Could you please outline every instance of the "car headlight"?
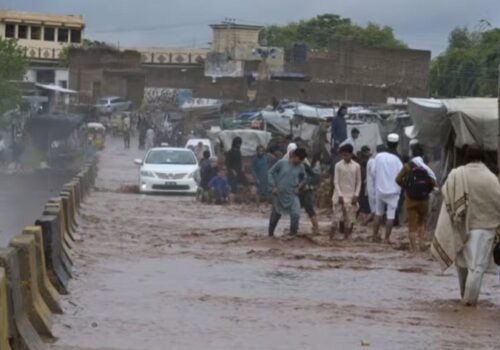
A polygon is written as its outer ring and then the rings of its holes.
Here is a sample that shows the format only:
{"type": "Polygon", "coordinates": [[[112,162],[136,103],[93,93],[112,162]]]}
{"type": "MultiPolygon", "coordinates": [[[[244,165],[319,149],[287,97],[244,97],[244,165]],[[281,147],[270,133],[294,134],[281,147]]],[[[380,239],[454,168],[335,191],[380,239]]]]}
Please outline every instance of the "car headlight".
{"type": "Polygon", "coordinates": [[[188,178],[192,179],[192,177],[193,179],[196,173],[196,171],[193,172],[188,175],[188,178]]]}
{"type": "Polygon", "coordinates": [[[142,170],[140,172],[141,176],[146,177],[155,177],[153,173],[154,172],[142,170]]]}

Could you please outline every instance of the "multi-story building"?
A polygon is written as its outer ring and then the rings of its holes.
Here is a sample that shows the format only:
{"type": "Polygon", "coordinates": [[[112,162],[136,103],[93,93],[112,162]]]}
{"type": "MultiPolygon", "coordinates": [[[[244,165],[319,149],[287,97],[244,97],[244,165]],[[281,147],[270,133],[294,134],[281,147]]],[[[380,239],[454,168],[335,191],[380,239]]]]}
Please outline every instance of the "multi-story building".
{"type": "Polygon", "coordinates": [[[69,77],[68,69],[62,60],[64,48],[69,45],[79,45],[82,41],[85,24],[82,16],[44,14],[6,10],[0,10],[0,37],[7,39],[16,39],[19,45],[24,48],[29,64],[25,77],[25,81],[47,84],[54,84],[65,88],[69,85],[68,81],[69,77]]]}

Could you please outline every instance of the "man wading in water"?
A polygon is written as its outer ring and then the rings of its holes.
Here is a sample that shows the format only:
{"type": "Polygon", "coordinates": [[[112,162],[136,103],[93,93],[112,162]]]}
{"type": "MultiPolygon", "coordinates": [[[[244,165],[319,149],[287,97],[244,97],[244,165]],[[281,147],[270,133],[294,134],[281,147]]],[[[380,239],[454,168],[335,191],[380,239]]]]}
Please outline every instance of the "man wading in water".
{"type": "Polygon", "coordinates": [[[283,159],[277,162],[269,171],[269,183],[272,188],[273,200],[272,211],[269,226],[269,236],[274,236],[274,232],[282,215],[290,215],[291,224],[290,227],[290,234],[295,236],[298,232],[300,215],[300,203],[298,195],[300,189],[305,183],[306,178],[305,169],[302,164],[307,155],[306,150],[302,148],[297,148],[290,156],[289,160],[283,159]]]}
{"type": "Polygon", "coordinates": [[[468,149],[466,155],[467,164],[451,171],[442,189],[443,202],[431,248],[432,255],[440,262],[442,267],[446,269],[455,263],[457,269],[462,302],[469,306],[474,305],[478,302],[483,275],[489,268],[496,234],[500,224],[500,184],[497,177],[489,170],[483,162],[484,158],[484,151],[476,149],[468,149]]]}

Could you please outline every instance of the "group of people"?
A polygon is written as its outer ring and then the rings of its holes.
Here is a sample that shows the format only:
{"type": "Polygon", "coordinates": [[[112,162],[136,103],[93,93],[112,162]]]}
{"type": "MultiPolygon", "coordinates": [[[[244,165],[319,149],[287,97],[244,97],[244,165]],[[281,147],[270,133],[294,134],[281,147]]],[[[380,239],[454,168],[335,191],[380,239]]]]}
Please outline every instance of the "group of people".
{"type": "MultiPolygon", "coordinates": [[[[427,249],[427,233],[426,229],[431,193],[437,190],[439,185],[436,175],[426,162],[423,146],[417,142],[411,142],[411,157],[403,157],[398,153],[399,135],[389,134],[384,145],[379,145],[373,155],[369,147],[364,146],[356,153],[359,130],[353,128],[348,138],[347,131],[339,132],[335,128],[347,126],[341,111],[332,123],[332,171],[329,175],[333,178],[331,239],[342,231],[346,240],[352,235],[355,224],[363,207],[367,208],[364,224],[373,220],[372,241],[382,242],[379,231],[385,222],[384,242],[390,243],[393,226],[399,213],[404,207],[408,224],[408,238],[410,250],[414,252],[427,249]]],[[[466,165],[452,171],[442,186],[444,200],[431,250],[444,267],[457,266],[461,292],[464,302],[471,305],[477,303],[482,277],[489,267],[496,240],[500,241],[497,231],[500,226],[500,184],[498,179],[483,163],[484,151],[469,149],[466,153],[466,165]]],[[[320,233],[315,207],[317,190],[322,182],[323,175],[318,157],[309,158],[306,149],[290,141],[284,155],[278,158],[268,149],[258,145],[250,166],[257,197],[272,204],[268,229],[269,236],[274,236],[277,225],[284,214],[290,217],[290,235],[298,234],[301,209],[305,210],[311,221],[313,235],[320,233]]],[[[212,196],[216,203],[225,203],[251,184],[244,171],[241,150],[242,140],[238,137],[233,140],[231,148],[225,155],[225,161],[221,164],[205,150],[200,163],[200,187],[204,196],[212,196]]],[[[500,242],[495,251],[500,261],[500,242]]]]}
{"type": "MultiPolygon", "coordinates": [[[[491,268],[493,259],[500,265],[500,183],[498,178],[485,164],[485,150],[466,146],[464,161],[465,165],[453,169],[448,175],[441,188],[443,202],[431,246],[432,253],[445,270],[454,264],[457,269],[462,302],[466,305],[475,305],[478,301],[483,275],[491,268]]],[[[386,147],[379,147],[375,155],[370,158],[366,164],[365,186],[370,208],[374,215],[373,236],[374,241],[379,241],[379,231],[384,213],[386,217],[385,241],[389,242],[396,213],[403,201],[408,223],[410,250],[414,251],[426,249],[425,241],[427,236],[426,227],[430,194],[439,187],[438,178],[425,161],[423,147],[417,142],[411,143],[411,158],[403,159],[397,152],[399,138],[398,134],[389,134],[386,147]]],[[[343,159],[335,165],[334,183],[335,187],[333,198],[334,218],[339,213],[343,220],[347,237],[352,231],[352,221],[355,215],[358,196],[360,192],[360,168],[351,158],[353,142],[347,138],[345,117],[347,109],[342,107],[332,122],[332,152],[339,150],[343,159]]]]}

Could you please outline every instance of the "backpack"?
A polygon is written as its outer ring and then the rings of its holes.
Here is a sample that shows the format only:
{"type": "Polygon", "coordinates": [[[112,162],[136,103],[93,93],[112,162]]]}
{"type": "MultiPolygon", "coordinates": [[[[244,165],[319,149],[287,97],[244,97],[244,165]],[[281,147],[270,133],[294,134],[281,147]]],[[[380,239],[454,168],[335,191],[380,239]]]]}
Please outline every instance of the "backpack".
{"type": "Polygon", "coordinates": [[[433,182],[426,169],[422,167],[418,166],[412,162],[410,162],[410,170],[406,178],[405,189],[408,197],[414,200],[425,200],[429,198],[429,196],[433,189],[433,182]]]}

